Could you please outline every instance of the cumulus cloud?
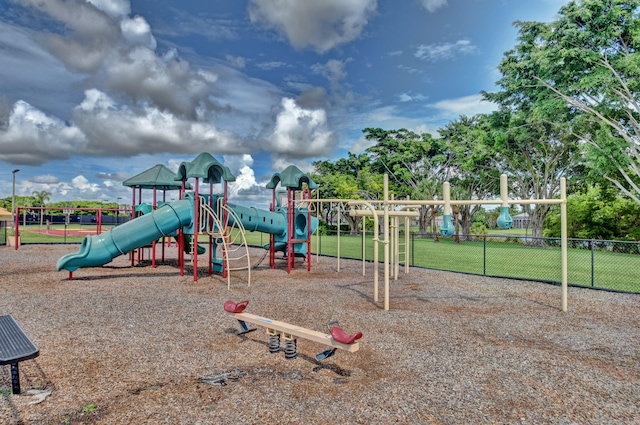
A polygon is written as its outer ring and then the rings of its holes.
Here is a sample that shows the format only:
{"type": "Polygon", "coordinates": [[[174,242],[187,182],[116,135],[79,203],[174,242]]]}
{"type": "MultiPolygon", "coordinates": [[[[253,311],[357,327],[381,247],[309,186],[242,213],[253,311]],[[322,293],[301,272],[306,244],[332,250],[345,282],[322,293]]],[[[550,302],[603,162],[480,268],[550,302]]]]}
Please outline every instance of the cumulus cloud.
{"type": "Polygon", "coordinates": [[[104,80],[106,89],[137,102],[150,102],[160,109],[192,120],[198,117],[198,108],[215,109],[216,105],[208,98],[216,78],[191,69],[189,63],[181,59],[174,49],[162,55],[156,52],[157,43],[146,20],[140,16],[129,17],[130,6],[127,0],[112,1],[102,0],[49,0],[45,2],[37,0],[20,0],[22,5],[34,8],[63,25],[64,29],[58,33],[40,31],[39,38],[48,51],[69,69],[90,75],[94,84],[104,80]]]}
{"type": "Polygon", "coordinates": [[[252,22],[274,30],[286,37],[292,46],[298,49],[310,46],[320,53],[326,52],[337,46],[356,39],[361,33],[377,9],[377,0],[331,0],[304,2],[297,0],[250,0],[249,15],[252,22]]]}
{"type": "Polygon", "coordinates": [[[100,186],[94,183],[91,183],[87,178],[82,175],[80,175],[72,179],[72,184],[73,188],[81,192],[97,192],[100,190],[100,186]]]}
{"type": "Polygon", "coordinates": [[[197,153],[210,150],[214,147],[217,153],[241,153],[243,148],[237,141],[234,135],[226,131],[219,130],[210,123],[184,120],[170,113],[161,110],[150,104],[135,109],[128,106],[116,104],[114,100],[99,90],[91,89],[86,92],[86,99],[74,110],[74,122],[80,128],[90,141],[85,150],[85,154],[100,156],[129,156],[147,152],[184,153],[197,153]]]}
{"type": "MultiPolygon", "coordinates": [[[[68,1],[56,0],[41,1],[37,0],[21,0],[18,2],[24,6],[34,8],[63,24],[66,30],[63,34],[42,32],[42,38],[49,51],[68,67],[78,71],[91,73],[97,71],[111,53],[114,45],[121,37],[120,23],[90,2],[75,0],[68,1]]],[[[99,5],[111,3],[101,1],[95,1],[99,5]]]]}
{"type": "Polygon", "coordinates": [[[124,17],[120,24],[123,37],[130,43],[147,47],[152,50],[155,50],[157,45],[155,38],[152,34],[150,26],[144,18],[139,16],[130,19],[124,17]]]}
{"type": "Polygon", "coordinates": [[[477,47],[468,40],[467,39],[463,39],[455,42],[456,43],[446,42],[447,43],[422,44],[418,46],[414,55],[419,59],[433,62],[451,59],[458,55],[464,55],[474,53],[477,51],[477,47]]]}
{"type": "Polygon", "coordinates": [[[85,136],[77,127],[68,125],[64,122],[56,118],[48,116],[24,101],[18,101],[14,105],[4,131],[0,131],[0,160],[16,164],[35,165],[41,165],[47,162],[58,159],[67,159],[73,152],[82,151],[87,142],[85,136]]]}
{"type": "Polygon", "coordinates": [[[176,52],[172,50],[160,57],[150,50],[143,47],[138,47],[127,51],[121,59],[113,62],[106,66],[108,88],[125,94],[136,101],[142,102],[147,101],[152,103],[160,109],[168,111],[179,116],[196,120],[198,108],[204,105],[210,106],[209,97],[212,84],[211,77],[193,71],[188,63],[179,59],[176,52]]]}
{"type": "Polygon", "coordinates": [[[424,8],[428,10],[430,12],[434,12],[444,6],[447,5],[448,0],[422,0],[422,4],[424,8]]]}
{"type": "Polygon", "coordinates": [[[292,98],[283,98],[281,104],[282,108],[277,117],[275,127],[272,134],[267,139],[267,149],[281,157],[292,158],[301,158],[325,155],[336,146],[336,137],[329,127],[325,109],[302,109],[292,98]]]}
{"type": "Polygon", "coordinates": [[[0,132],[0,160],[16,164],[39,165],[58,159],[67,159],[74,155],[113,157],[131,156],[149,152],[160,153],[197,153],[214,149],[217,153],[243,153],[253,147],[238,143],[238,137],[230,132],[218,129],[212,123],[186,120],[148,104],[136,108],[120,104],[103,92],[96,89],[86,90],[84,101],[73,110],[73,124],[47,115],[24,101],[16,102],[4,127],[0,132]]]}

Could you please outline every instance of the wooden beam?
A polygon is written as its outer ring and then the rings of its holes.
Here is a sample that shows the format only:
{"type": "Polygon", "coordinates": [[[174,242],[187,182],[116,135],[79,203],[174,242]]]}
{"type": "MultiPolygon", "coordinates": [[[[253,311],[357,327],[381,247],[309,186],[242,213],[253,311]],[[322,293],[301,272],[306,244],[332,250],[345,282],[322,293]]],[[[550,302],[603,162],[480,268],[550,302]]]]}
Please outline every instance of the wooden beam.
{"type": "Polygon", "coordinates": [[[350,352],[355,352],[359,350],[359,343],[347,344],[343,344],[336,341],[328,334],[304,328],[283,322],[278,321],[243,312],[244,313],[232,313],[236,319],[265,327],[268,330],[275,330],[280,333],[284,333],[332,347],[341,349],[350,352]]]}

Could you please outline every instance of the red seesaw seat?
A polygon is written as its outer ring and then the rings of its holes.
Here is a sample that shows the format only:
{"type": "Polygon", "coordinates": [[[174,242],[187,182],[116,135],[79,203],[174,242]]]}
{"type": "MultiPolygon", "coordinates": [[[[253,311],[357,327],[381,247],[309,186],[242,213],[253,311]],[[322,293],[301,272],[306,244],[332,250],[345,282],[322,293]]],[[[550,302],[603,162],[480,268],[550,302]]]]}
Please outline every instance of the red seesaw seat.
{"type": "Polygon", "coordinates": [[[227,300],[224,304],[223,306],[225,311],[229,312],[230,313],[240,313],[244,311],[247,306],[249,302],[249,300],[245,300],[237,303],[231,300],[227,300]]]}
{"type": "Polygon", "coordinates": [[[352,344],[363,336],[362,332],[358,332],[351,334],[345,333],[340,325],[338,321],[332,321],[327,324],[327,326],[331,335],[334,340],[340,343],[349,345],[352,344]]]}

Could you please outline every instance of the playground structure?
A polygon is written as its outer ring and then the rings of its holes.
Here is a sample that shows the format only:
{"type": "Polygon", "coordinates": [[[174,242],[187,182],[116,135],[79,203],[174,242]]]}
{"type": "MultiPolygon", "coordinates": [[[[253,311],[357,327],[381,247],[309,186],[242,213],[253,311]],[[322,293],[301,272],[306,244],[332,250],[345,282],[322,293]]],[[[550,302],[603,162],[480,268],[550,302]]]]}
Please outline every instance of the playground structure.
{"type": "MultiPolygon", "coordinates": [[[[443,200],[398,200],[390,199],[388,188],[388,175],[385,174],[383,184],[383,200],[376,202],[354,200],[347,202],[352,208],[349,213],[353,216],[372,217],[374,222],[374,302],[378,302],[379,296],[378,273],[378,245],[380,241],[378,234],[378,220],[383,217],[384,251],[383,257],[384,271],[384,309],[389,311],[390,246],[394,249],[393,263],[396,279],[399,262],[400,247],[397,229],[397,218],[405,216],[405,229],[408,228],[408,217],[412,214],[404,210],[425,205],[443,205],[444,209],[443,222],[439,232],[444,236],[452,236],[454,232],[451,217],[451,205],[500,205],[500,216],[496,224],[503,228],[509,228],[513,222],[508,212],[510,204],[559,204],[561,211],[561,309],[566,312],[568,308],[567,294],[568,290],[567,243],[566,178],[560,178],[560,199],[508,199],[508,178],[504,173],[500,177],[500,200],[450,200],[450,182],[443,182],[443,200]],[[394,219],[390,227],[390,218],[394,219]]],[[[408,271],[408,264],[409,246],[405,239],[405,270],[408,271]]],[[[363,276],[365,272],[363,252],[363,276]]],[[[363,230],[365,224],[363,219],[363,230]]]]}
{"type": "MultiPolygon", "coordinates": [[[[294,166],[274,175],[267,185],[272,191],[272,200],[269,211],[228,203],[228,181],[236,181],[231,172],[208,153],[202,153],[192,162],[182,162],[176,175],[168,169],[162,171],[169,174],[168,181],[144,180],[149,170],[122,183],[133,187],[132,220],[105,233],[84,238],[79,252],[65,255],[58,261],[57,270],[68,269],[70,278],[77,268],[100,266],[123,254],[130,253],[133,266],[133,252],[149,244],[154,248],[157,240],[171,237],[177,240],[180,275],[184,275],[185,253],[191,254],[194,282],[198,275],[198,255],[193,253],[196,248],[198,253],[208,252],[209,273],[218,272],[230,282],[229,271],[248,269],[248,284],[250,285],[250,262],[245,235],[246,230],[269,234],[269,243],[263,246],[269,250],[270,267],[275,269],[275,252],[282,251],[287,262],[287,272],[294,268],[296,255],[307,260],[307,270],[311,270],[311,237],[319,224],[319,217],[312,217],[313,207],[324,202],[336,202],[349,205],[349,215],[362,217],[363,234],[362,275],[366,274],[365,246],[364,242],[367,217],[374,220],[374,253],[373,266],[374,302],[379,302],[379,242],[384,243],[384,309],[389,311],[389,278],[392,270],[397,281],[400,263],[404,263],[405,273],[409,272],[409,232],[404,232],[404,242],[400,242],[400,219],[404,219],[404,227],[408,230],[410,218],[418,215],[415,209],[421,206],[443,205],[444,213],[440,233],[446,237],[453,235],[454,229],[451,213],[451,205],[500,205],[500,215],[496,223],[503,228],[509,228],[513,222],[508,210],[510,204],[559,204],[561,211],[562,310],[567,312],[567,261],[566,180],[561,178],[560,199],[509,199],[507,175],[500,175],[500,200],[451,200],[449,182],[443,183],[443,200],[396,200],[389,196],[388,175],[384,176],[383,200],[375,201],[312,198],[312,191],[318,188],[313,180],[294,166]],[[180,190],[180,200],[172,202],[156,202],[157,188],[180,190]],[[153,188],[153,205],[136,204],[136,187],[141,200],[141,188],[153,188]],[[213,194],[213,183],[223,183],[223,194],[213,194]],[[209,184],[209,194],[200,194],[200,181],[209,184]],[[190,177],[195,179],[193,191],[187,192],[190,177]],[[201,244],[199,236],[207,236],[208,240],[201,244]],[[135,218],[136,210],[147,213],[135,218]],[[384,239],[380,241],[379,232],[382,226],[384,239]],[[278,196],[286,194],[286,205],[278,196]],[[278,190],[278,184],[287,190],[278,190]]],[[[340,231],[338,231],[338,273],[340,270],[340,231]]],[[[152,249],[152,262],[155,267],[155,249],[152,249]]]]}
{"type": "MultiPolygon", "coordinates": [[[[180,275],[184,275],[185,253],[190,253],[193,266],[193,279],[197,282],[198,270],[198,254],[204,250],[199,237],[206,236],[206,240],[209,274],[219,272],[229,281],[229,271],[248,269],[248,284],[250,284],[250,263],[245,234],[246,230],[263,232],[270,235],[270,243],[264,247],[270,251],[270,266],[275,269],[275,251],[282,251],[287,259],[288,273],[295,266],[295,256],[307,258],[308,270],[311,266],[308,260],[312,235],[316,230],[318,222],[308,209],[295,206],[296,191],[301,191],[303,197],[308,197],[317,186],[311,178],[292,165],[274,176],[266,187],[273,190],[272,203],[269,211],[228,203],[228,182],[236,181],[231,172],[208,153],[202,153],[192,161],[181,163],[176,174],[157,166],[153,168],[154,179],[149,179],[149,170],[125,181],[124,185],[133,187],[132,208],[132,220],[99,235],[89,236],[84,239],[78,252],[65,255],[57,262],[57,269],[72,272],[82,267],[95,267],[108,263],[115,257],[133,252],[149,244],[155,248],[156,241],[169,237],[177,239],[180,275]],[[179,190],[179,199],[171,202],[157,202],[156,191],[159,187],[164,190],[179,190]],[[149,207],[140,203],[136,206],[136,188],[140,201],[142,188],[153,188],[153,204],[149,207]],[[275,203],[278,185],[286,187],[287,202],[286,206],[275,203]],[[223,188],[223,194],[213,194],[213,184],[221,184],[223,188]],[[209,193],[201,193],[200,182],[209,184],[209,193]],[[187,193],[188,179],[195,179],[192,191],[187,193]],[[160,173],[164,174],[162,182],[157,180],[160,173]],[[136,210],[141,214],[136,217],[136,210]]],[[[153,249],[153,262],[155,266],[155,249],[153,249]]]]}
{"type": "Polygon", "coordinates": [[[351,353],[360,350],[358,340],[362,338],[362,332],[356,332],[350,335],[344,332],[338,321],[331,321],[327,324],[328,334],[308,329],[244,312],[249,302],[248,300],[236,303],[228,299],[223,306],[225,311],[232,314],[238,321],[241,329],[236,335],[242,335],[256,330],[256,328],[249,328],[246,322],[265,327],[269,340],[269,353],[278,353],[281,349],[281,338],[286,341],[284,352],[287,359],[297,358],[297,338],[307,339],[330,347],[329,349],[317,354],[315,357],[318,362],[334,355],[337,349],[341,349],[351,353]]]}

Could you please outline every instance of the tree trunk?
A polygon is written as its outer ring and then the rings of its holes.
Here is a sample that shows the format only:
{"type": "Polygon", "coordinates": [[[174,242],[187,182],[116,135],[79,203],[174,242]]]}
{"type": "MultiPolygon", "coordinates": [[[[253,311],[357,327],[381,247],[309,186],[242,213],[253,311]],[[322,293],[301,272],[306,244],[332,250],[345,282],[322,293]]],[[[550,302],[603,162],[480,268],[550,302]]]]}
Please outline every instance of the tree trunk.
{"type": "Polygon", "coordinates": [[[439,241],[439,235],[437,227],[436,212],[436,207],[434,204],[432,207],[431,205],[432,217],[432,223],[431,221],[432,227],[432,231],[435,243],[439,241]]]}
{"type": "Polygon", "coordinates": [[[454,215],[455,223],[455,243],[458,244],[460,243],[460,236],[459,232],[460,226],[459,211],[460,209],[458,205],[453,205],[452,207],[454,215]]]}
{"type": "Polygon", "coordinates": [[[423,205],[424,206],[420,206],[419,211],[419,219],[418,217],[419,231],[420,235],[426,235],[427,233],[429,220],[428,218],[428,214],[429,210],[428,207],[423,205]]]}
{"type": "Polygon", "coordinates": [[[347,213],[346,215],[345,213],[346,219],[350,227],[350,235],[352,236],[356,236],[360,233],[358,233],[358,229],[360,222],[360,217],[353,217],[347,213]]]}
{"type": "Polygon", "coordinates": [[[532,239],[528,244],[535,246],[546,246],[545,240],[541,239],[543,236],[543,227],[544,221],[550,209],[549,205],[538,205],[529,213],[532,239]]]}

